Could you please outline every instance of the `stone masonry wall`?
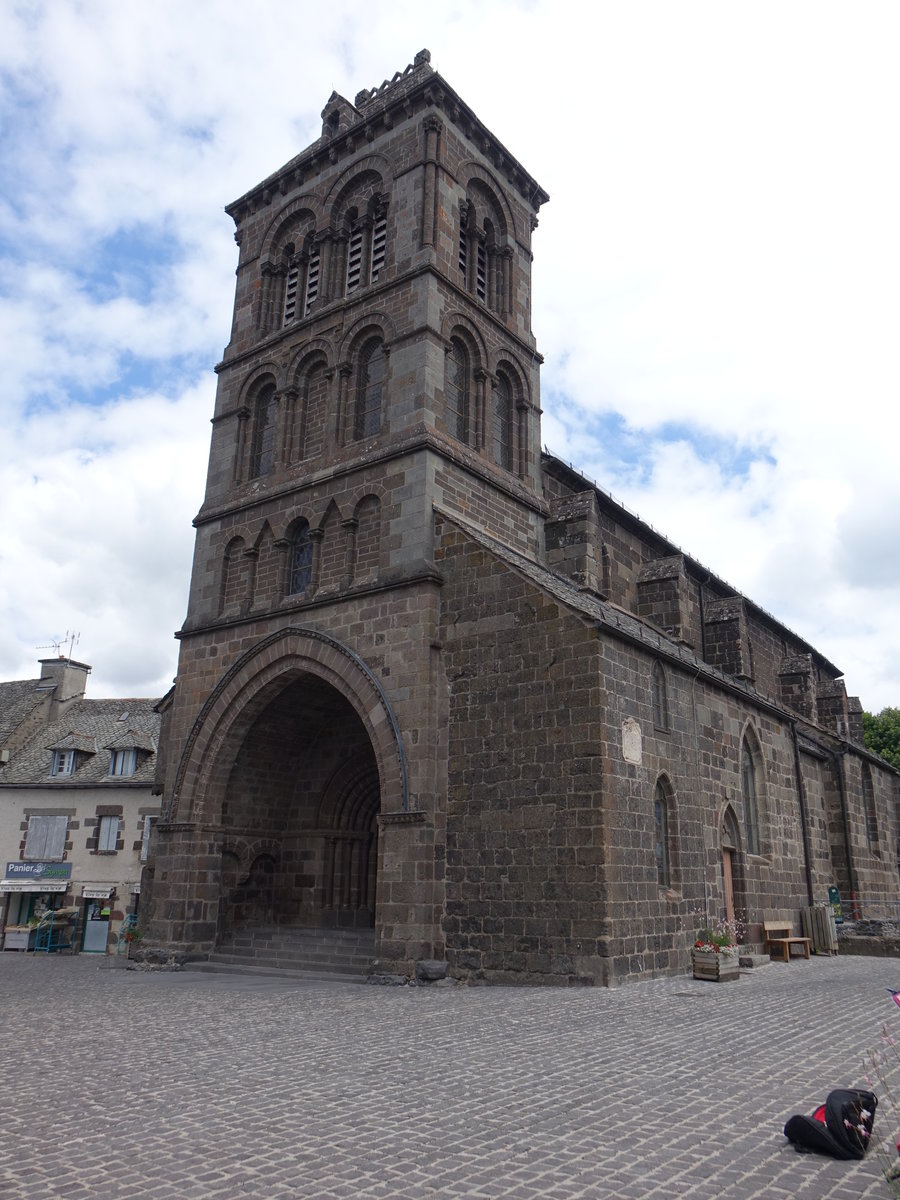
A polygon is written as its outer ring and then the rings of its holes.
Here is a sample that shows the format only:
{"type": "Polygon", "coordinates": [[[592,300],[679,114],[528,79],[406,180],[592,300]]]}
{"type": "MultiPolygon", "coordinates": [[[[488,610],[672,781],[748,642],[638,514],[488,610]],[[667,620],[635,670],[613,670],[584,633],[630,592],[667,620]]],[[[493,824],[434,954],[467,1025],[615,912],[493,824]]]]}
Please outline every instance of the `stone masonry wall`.
{"type": "Polygon", "coordinates": [[[596,668],[596,638],[592,631],[459,532],[438,519],[438,561],[447,579],[442,592],[443,662],[449,689],[449,754],[447,808],[447,898],[445,923],[448,962],[454,975],[523,982],[603,982],[604,839],[602,797],[602,703],[596,668]]]}

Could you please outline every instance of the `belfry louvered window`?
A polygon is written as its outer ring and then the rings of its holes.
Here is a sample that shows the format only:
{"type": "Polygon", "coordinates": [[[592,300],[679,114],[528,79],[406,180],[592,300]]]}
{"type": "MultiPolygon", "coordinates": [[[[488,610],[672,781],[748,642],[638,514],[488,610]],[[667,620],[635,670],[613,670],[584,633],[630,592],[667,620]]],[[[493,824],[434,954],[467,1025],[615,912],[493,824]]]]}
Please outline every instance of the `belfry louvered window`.
{"type": "Polygon", "coordinates": [[[307,269],[307,276],[304,303],[304,316],[308,315],[312,306],[318,297],[320,272],[320,253],[318,249],[310,254],[307,269]]]}
{"type": "Polygon", "coordinates": [[[298,265],[293,265],[288,271],[285,281],[285,294],[283,316],[283,324],[287,325],[295,319],[297,307],[298,292],[300,284],[300,269],[298,265]]]}
{"type": "Polygon", "coordinates": [[[359,287],[361,282],[363,245],[363,231],[360,226],[351,231],[348,247],[346,285],[346,293],[351,293],[359,287]]]}
{"type": "Polygon", "coordinates": [[[483,242],[479,240],[476,250],[476,268],[475,289],[477,297],[484,302],[487,297],[487,254],[485,246],[483,242]]]}
{"type": "Polygon", "coordinates": [[[372,231],[370,278],[372,282],[376,281],[384,265],[385,259],[387,232],[387,223],[386,216],[380,216],[375,220],[372,231]]]}

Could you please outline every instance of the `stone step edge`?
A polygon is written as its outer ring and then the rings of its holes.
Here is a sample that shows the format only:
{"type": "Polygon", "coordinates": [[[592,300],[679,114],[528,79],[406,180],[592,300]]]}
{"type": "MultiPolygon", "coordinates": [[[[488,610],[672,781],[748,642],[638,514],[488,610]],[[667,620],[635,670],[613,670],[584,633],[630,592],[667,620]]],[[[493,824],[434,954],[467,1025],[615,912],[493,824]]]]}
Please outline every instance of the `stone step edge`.
{"type": "Polygon", "coordinates": [[[285,967],[268,967],[255,964],[226,963],[211,961],[189,961],[184,964],[182,970],[215,974],[228,974],[252,976],[261,976],[277,979],[292,979],[298,982],[308,981],[336,983],[357,985],[366,983],[366,974],[354,974],[292,969],[285,967]]]}

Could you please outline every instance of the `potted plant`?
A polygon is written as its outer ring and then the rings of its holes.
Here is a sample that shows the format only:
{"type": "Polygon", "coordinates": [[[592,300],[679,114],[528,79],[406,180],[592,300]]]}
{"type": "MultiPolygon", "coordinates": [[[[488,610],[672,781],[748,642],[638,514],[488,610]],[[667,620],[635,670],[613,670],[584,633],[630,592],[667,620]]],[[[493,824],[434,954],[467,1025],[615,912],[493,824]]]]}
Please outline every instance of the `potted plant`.
{"type": "Polygon", "coordinates": [[[702,929],[693,946],[692,955],[693,977],[697,979],[720,982],[739,978],[739,955],[740,927],[738,922],[717,919],[702,929]]]}

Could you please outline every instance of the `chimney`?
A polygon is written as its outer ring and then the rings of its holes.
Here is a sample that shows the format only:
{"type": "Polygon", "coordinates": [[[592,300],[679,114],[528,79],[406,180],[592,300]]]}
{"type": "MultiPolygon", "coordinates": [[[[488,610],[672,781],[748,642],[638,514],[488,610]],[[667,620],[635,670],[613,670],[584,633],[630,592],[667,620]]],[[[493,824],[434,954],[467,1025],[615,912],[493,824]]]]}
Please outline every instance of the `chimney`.
{"type": "Polygon", "coordinates": [[[86,690],[87,676],[91,670],[91,666],[63,657],[39,660],[41,667],[41,678],[37,686],[39,691],[51,691],[51,701],[49,717],[51,721],[58,719],[65,705],[70,701],[82,698],[86,690]]]}

